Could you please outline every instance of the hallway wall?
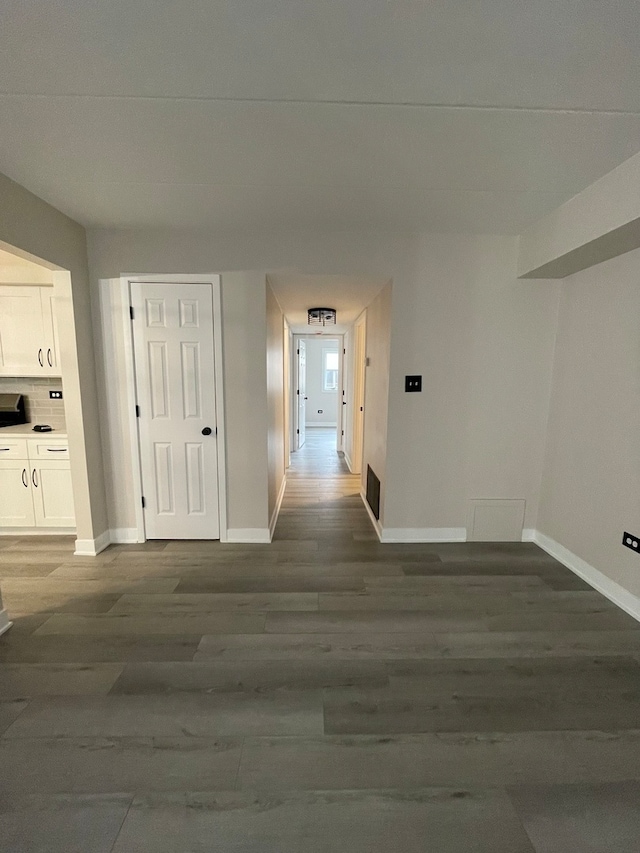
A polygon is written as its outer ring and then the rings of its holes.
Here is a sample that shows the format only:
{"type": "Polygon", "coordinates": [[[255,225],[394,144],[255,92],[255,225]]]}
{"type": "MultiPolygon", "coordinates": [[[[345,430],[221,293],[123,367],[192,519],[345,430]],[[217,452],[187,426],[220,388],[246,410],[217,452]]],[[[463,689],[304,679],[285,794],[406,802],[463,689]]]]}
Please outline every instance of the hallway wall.
{"type": "Polygon", "coordinates": [[[622,531],[640,535],[640,332],[637,321],[640,314],[640,249],[566,278],[562,283],[562,297],[539,522],[538,529],[633,594],[640,597],[640,566],[638,554],[622,546],[622,531]]]}
{"type": "Polygon", "coordinates": [[[266,369],[268,420],[268,513],[270,528],[275,521],[274,514],[276,510],[280,493],[284,483],[285,473],[284,370],[284,316],[270,284],[266,282],[266,312],[267,316],[266,345],[266,369]]]}
{"type": "MultiPolygon", "coordinates": [[[[375,465],[384,470],[384,525],[417,535],[426,530],[465,527],[468,502],[472,497],[526,499],[525,528],[536,526],[560,288],[558,282],[518,281],[516,277],[517,238],[428,234],[420,237],[385,234],[326,234],[310,233],[218,235],[209,233],[98,231],[88,235],[93,282],[126,271],[156,273],[254,269],[268,272],[294,268],[305,274],[382,275],[393,282],[390,334],[387,447],[378,446],[375,465]],[[404,394],[404,375],[423,374],[423,394],[404,394]]],[[[264,307],[253,306],[242,320],[246,334],[264,335],[266,316],[264,307]]],[[[247,395],[232,363],[225,364],[225,381],[233,385],[238,405],[242,395],[247,395]]],[[[267,458],[266,438],[255,449],[267,458]]],[[[249,399],[242,405],[248,412],[256,401],[249,399]]],[[[264,272],[257,286],[264,292],[264,272]]]]}

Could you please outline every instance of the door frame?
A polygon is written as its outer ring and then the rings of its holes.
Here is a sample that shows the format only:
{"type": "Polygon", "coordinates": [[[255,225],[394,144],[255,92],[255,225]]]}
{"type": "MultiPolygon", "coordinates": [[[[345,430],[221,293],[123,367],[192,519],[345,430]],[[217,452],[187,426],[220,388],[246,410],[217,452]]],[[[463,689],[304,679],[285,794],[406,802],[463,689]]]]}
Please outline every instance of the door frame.
{"type": "Polygon", "coordinates": [[[329,339],[338,341],[339,364],[338,387],[336,394],[337,403],[336,418],[336,452],[343,452],[345,440],[344,430],[345,426],[344,406],[342,405],[345,389],[345,371],[344,367],[345,337],[343,333],[332,334],[328,332],[321,335],[304,333],[292,333],[292,341],[290,365],[291,429],[290,436],[291,448],[295,450],[298,412],[296,392],[297,388],[297,345],[299,340],[316,340],[323,337],[329,339]]]}
{"type": "Polygon", "coordinates": [[[136,414],[137,403],[133,329],[131,314],[131,283],[156,284],[208,284],[212,286],[215,393],[215,401],[217,420],[217,445],[219,521],[220,542],[228,542],[225,410],[224,406],[221,279],[220,274],[188,275],[134,275],[122,274],[120,278],[122,318],[124,328],[125,380],[128,405],[127,419],[131,450],[131,456],[136,512],[137,543],[147,542],[142,502],[143,492],[140,440],[136,414]]]}

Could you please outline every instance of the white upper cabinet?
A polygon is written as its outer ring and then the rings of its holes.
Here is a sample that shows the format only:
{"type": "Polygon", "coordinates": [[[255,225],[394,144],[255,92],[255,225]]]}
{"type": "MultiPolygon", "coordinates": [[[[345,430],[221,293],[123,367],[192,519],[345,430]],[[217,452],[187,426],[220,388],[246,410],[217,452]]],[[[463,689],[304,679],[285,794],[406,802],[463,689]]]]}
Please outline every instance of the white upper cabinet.
{"type": "Polygon", "coordinates": [[[52,287],[0,285],[0,376],[35,376],[44,375],[59,376],[60,374],[52,287]]]}

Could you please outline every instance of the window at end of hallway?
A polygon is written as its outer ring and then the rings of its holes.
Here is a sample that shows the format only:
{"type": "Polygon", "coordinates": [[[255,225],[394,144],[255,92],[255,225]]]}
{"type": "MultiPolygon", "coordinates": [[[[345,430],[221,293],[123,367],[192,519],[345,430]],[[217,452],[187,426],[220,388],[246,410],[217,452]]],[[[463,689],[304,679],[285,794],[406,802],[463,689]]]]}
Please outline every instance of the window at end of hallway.
{"type": "Polygon", "coordinates": [[[323,391],[330,392],[335,392],[338,388],[338,373],[339,367],[338,352],[324,349],[323,352],[323,391]]]}

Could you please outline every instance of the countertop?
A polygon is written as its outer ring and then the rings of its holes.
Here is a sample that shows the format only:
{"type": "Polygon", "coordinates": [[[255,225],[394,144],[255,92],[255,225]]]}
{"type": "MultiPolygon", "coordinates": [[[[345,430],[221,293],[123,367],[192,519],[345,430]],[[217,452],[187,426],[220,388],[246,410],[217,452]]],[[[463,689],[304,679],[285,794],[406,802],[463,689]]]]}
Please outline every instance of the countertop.
{"type": "Polygon", "coordinates": [[[33,423],[29,423],[6,427],[0,427],[0,438],[3,436],[9,436],[17,438],[27,438],[31,439],[36,438],[41,439],[46,438],[67,439],[67,434],[66,429],[53,429],[47,432],[33,432],[33,423]]]}

